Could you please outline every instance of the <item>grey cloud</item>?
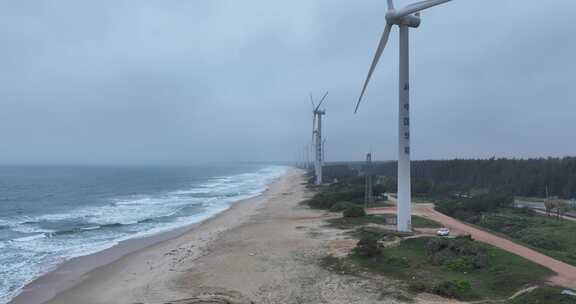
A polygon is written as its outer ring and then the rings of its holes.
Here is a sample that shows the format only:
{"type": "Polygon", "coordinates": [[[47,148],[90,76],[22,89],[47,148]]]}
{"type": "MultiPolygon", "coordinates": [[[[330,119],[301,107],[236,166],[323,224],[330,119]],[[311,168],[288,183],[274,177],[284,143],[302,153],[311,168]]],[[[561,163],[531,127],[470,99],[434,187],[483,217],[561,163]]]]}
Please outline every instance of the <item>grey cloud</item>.
{"type": "MultiPolygon", "coordinates": [[[[105,1],[41,0],[37,1],[5,1],[0,3],[0,163],[181,163],[228,160],[289,160],[310,139],[311,117],[308,93],[330,91],[327,104],[326,131],[329,160],[359,159],[370,148],[380,160],[396,158],[397,69],[397,31],[385,53],[360,113],[353,116],[352,110],[384,23],[385,1],[301,0],[283,2],[258,0],[166,1],[105,1]]],[[[572,21],[576,15],[576,3],[563,0],[548,1],[543,8],[537,1],[505,0],[475,1],[457,0],[424,13],[422,27],[411,33],[412,50],[414,150],[416,159],[491,156],[539,156],[575,154],[576,144],[570,140],[574,123],[573,82],[576,25],[572,21]]]]}

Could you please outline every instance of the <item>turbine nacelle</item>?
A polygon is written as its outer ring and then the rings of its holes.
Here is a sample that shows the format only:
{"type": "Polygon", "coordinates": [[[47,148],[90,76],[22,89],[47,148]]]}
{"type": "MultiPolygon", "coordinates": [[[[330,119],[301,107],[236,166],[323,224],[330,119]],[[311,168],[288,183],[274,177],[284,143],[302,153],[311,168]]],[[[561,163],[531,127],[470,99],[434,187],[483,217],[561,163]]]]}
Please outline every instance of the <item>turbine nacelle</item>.
{"type": "Polygon", "coordinates": [[[420,12],[427,9],[452,1],[453,0],[425,0],[411,4],[400,9],[396,9],[394,6],[393,0],[388,0],[388,10],[385,16],[387,23],[379,43],[367,76],[365,81],[359,98],[356,104],[355,113],[357,112],[373,73],[386,46],[393,26],[397,25],[401,27],[404,26],[415,28],[419,27],[421,22],[420,16],[420,12]]]}
{"type": "Polygon", "coordinates": [[[402,26],[406,26],[410,27],[415,28],[419,27],[421,23],[421,19],[418,13],[414,15],[408,15],[404,16],[400,15],[394,10],[389,10],[386,14],[386,20],[388,24],[402,26]]]}

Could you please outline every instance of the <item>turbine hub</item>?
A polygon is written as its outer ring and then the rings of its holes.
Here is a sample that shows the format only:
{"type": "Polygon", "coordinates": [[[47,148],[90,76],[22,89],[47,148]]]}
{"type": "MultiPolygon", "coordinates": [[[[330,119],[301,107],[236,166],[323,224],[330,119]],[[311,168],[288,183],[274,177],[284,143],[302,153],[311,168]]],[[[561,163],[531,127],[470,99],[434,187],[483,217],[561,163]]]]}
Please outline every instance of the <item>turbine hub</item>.
{"type": "Polygon", "coordinates": [[[386,14],[386,21],[390,24],[392,24],[400,26],[406,26],[414,28],[416,28],[420,26],[421,21],[420,17],[416,15],[398,16],[395,10],[391,9],[393,10],[389,10],[386,14]]]}

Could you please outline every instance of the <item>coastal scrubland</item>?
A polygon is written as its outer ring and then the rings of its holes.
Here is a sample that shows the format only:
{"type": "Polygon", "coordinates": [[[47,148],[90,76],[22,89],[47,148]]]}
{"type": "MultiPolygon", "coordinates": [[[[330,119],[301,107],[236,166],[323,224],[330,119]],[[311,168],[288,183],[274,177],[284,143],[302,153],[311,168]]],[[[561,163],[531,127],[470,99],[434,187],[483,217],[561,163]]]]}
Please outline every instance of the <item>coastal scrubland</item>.
{"type": "Polygon", "coordinates": [[[514,208],[514,198],[510,194],[496,193],[490,193],[469,198],[447,199],[436,204],[436,209],[441,212],[464,221],[490,230],[505,236],[517,242],[572,265],[576,265],[576,221],[559,218],[553,215],[547,216],[526,208],[514,208]]]}
{"type": "MultiPolygon", "coordinates": [[[[336,212],[344,212],[341,217],[326,219],[326,226],[345,231],[345,235],[356,240],[356,246],[345,256],[326,256],[320,264],[327,269],[343,274],[366,276],[383,276],[399,280],[402,291],[395,296],[402,301],[409,301],[414,295],[432,293],[444,297],[467,301],[479,301],[499,303],[576,303],[576,298],[561,294],[561,288],[546,285],[546,281],[554,272],[521,257],[465,236],[449,239],[420,234],[412,235],[399,234],[384,226],[394,223],[394,214],[363,214],[351,217],[344,214],[346,210],[363,206],[364,189],[361,168],[339,164],[334,184],[315,189],[316,195],[303,203],[311,207],[336,212]]],[[[515,208],[513,191],[505,188],[462,190],[462,188],[445,186],[433,188],[425,181],[420,181],[412,187],[421,192],[416,196],[415,203],[436,203],[438,210],[450,216],[501,234],[561,260],[572,263],[572,246],[576,222],[562,221],[544,217],[529,210],[515,208]]],[[[376,179],[377,197],[396,190],[393,178],[379,175],[376,179]]],[[[438,228],[440,224],[426,218],[414,216],[412,220],[414,228],[438,228]]],[[[376,206],[389,206],[391,202],[381,201],[376,206]]]]}

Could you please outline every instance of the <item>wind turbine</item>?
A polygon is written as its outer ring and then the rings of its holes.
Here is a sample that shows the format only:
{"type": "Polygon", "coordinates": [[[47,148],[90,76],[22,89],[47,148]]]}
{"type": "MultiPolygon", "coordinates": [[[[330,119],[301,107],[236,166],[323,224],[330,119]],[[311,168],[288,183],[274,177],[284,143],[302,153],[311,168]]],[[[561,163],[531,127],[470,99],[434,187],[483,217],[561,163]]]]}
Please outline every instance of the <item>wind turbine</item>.
{"type": "Polygon", "coordinates": [[[325,110],[320,110],[320,107],[326,98],[329,92],[326,92],[318,104],[319,105],[315,105],[314,100],[312,94],[310,94],[310,98],[312,105],[313,113],[312,139],[314,147],[314,152],[315,184],[319,186],[322,184],[323,151],[322,128],[322,117],[326,114],[325,110]]]}
{"type": "Polygon", "coordinates": [[[388,10],[385,16],[386,20],[386,25],[367,76],[361,93],[356,106],[355,113],[357,112],[369,82],[388,41],[393,26],[396,25],[400,27],[399,78],[399,110],[398,133],[398,180],[397,229],[404,232],[411,231],[411,196],[410,147],[410,108],[409,104],[410,98],[409,64],[409,28],[418,28],[421,22],[420,15],[420,11],[451,1],[452,0],[429,0],[417,2],[397,10],[394,6],[393,0],[388,0],[388,10]]]}

